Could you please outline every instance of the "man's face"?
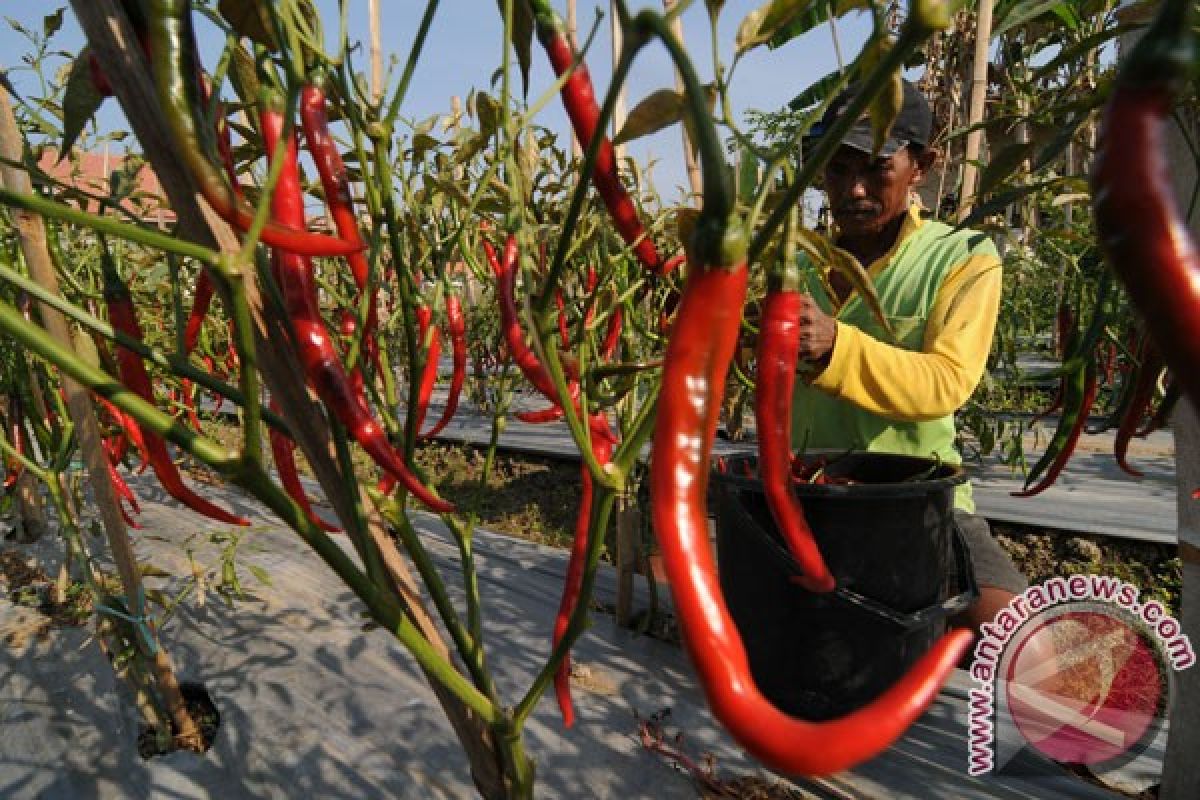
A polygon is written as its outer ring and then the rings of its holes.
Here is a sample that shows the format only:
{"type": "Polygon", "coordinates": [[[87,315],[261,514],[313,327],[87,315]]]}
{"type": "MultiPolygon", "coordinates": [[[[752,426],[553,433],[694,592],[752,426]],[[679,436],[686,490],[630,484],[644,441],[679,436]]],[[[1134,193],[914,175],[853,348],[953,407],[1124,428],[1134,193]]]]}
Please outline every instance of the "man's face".
{"type": "Polygon", "coordinates": [[[924,174],[924,168],[905,146],[889,157],[876,157],[855,148],[844,145],[838,149],[825,168],[824,182],[832,214],[842,236],[859,237],[878,234],[899,215],[907,212],[910,190],[920,182],[924,174]]]}

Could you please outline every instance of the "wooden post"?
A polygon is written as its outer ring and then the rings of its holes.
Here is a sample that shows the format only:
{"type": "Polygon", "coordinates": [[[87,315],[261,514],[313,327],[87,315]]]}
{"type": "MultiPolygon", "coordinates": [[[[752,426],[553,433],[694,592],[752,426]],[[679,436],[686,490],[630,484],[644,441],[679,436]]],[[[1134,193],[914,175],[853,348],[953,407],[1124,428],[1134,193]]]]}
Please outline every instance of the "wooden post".
{"type": "MultiPolygon", "coordinates": [[[[1194,651],[1200,651],[1200,507],[1191,495],[1200,482],[1200,414],[1185,398],[1179,403],[1171,421],[1175,440],[1179,554],[1182,563],[1181,632],[1189,638],[1194,651]]],[[[1192,800],[1200,796],[1200,772],[1195,765],[1196,754],[1200,752],[1200,664],[1175,673],[1175,687],[1170,710],[1170,730],[1160,794],[1161,800],[1192,800]]],[[[1178,126],[1179,119],[1189,127],[1187,133],[1193,142],[1200,129],[1200,116],[1195,109],[1181,108],[1168,138],[1168,159],[1171,164],[1177,200],[1186,213],[1188,200],[1200,179],[1195,158],[1178,126]]],[[[1200,236],[1200,213],[1188,220],[1192,237],[1200,236]]]]}
{"type": "MultiPolygon", "coordinates": [[[[976,24],[976,35],[967,126],[977,125],[984,117],[989,59],[989,48],[992,26],[993,0],[980,0],[976,24]]],[[[976,164],[982,151],[983,129],[975,129],[968,134],[965,147],[963,175],[959,194],[958,219],[963,220],[970,214],[975,201],[978,173],[976,164]]]]}
{"type": "MultiPolygon", "coordinates": [[[[610,20],[612,55],[612,62],[615,66],[619,60],[623,44],[623,33],[616,9],[615,3],[610,3],[610,20]]],[[[625,88],[621,87],[617,97],[612,120],[612,135],[615,136],[623,127],[626,117],[626,95],[625,88]]],[[[614,149],[614,154],[618,162],[624,158],[625,150],[624,145],[616,145],[614,149]]]]}
{"type": "MultiPolygon", "coordinates": [[[[573,51],[578,52],[577,21],[577,0],[567,0],[567,35],[573,51]]],[[[574,130],[573,126],[569,126],[572,146],[572,155],[575,160],[583,160],[583,149],[574,130]]]]}
{"type": "MultiPolygon", "coordinates": [[[[698,207],[702,206],[703,185],[702,176],[686,126],[680,125],[681,131],[685,164],[691,194],[694,204],[698,207]]],[[[672,33],[686,49],[683,26],[681,17],[677,16],[672,19],[670,27],[672,33]]],[[[678,92],[683,92],[685,87],[681,76],[676,68],[675,73],[675,87],[678,92]]],[[[676,5],[677,0],[663,0],[664,10],[668,12],[676,5]]]]}
{"type": "Polygon", "coordinates": [[[374,103],[380,103],[383,93],[383,63],[381,44],[381,16],[379,0],[368,0],[371,78],[371,92],[374,103]]]}

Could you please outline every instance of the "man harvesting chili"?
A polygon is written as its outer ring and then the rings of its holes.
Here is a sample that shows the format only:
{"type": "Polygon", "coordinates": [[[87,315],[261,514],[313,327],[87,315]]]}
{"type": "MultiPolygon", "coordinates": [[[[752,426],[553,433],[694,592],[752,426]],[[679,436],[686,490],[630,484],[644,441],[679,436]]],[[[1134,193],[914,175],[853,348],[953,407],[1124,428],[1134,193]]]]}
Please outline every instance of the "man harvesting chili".
{"type": "MultiPolygon", "coordinates": [[[[962,462],[955,448],[954,412],[966,402],[983,374],[996,323],[1001,291],[1001,263],[993,244],[984,234],[924,218],[920,204],[910,199],[940,155],[930,144],[933,118],[928,102],[915,86],[905,80],[902,107],[882,148],[873,154],[873,133],[867,117],[856,122],[824,169],[824,185],[832,217],[834,241],[866,267],[896,339],[886,332],[869,307],[840,272],[830,270],[826,277],[835,297],[824,291],[822,277],[806,256],[800,256],[806,288],[799,315],[799,357],[809,368],[795,387],[792,438],[794,445],[839,450],[854,449],[936,457],[949,464],[962,462]]],[[[981,597],[964,615],[974,628],[987,621],[1028,584],[992,536],[986,520],[975,515],[970,484],[962,484],[955,494],[955,517],[971,550],[981,597]]],[[[830,127],[855,94],[854,85],[839,96],[809,135],[814,138],[830,127]]]]}

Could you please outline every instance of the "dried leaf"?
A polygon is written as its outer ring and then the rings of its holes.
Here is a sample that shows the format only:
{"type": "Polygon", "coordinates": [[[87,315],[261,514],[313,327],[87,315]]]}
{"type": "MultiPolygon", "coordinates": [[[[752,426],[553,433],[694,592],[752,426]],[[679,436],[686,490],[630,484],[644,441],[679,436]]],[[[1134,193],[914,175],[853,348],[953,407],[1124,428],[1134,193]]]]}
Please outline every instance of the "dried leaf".
{"type": "Polygon", "coordinates": [[[684,114],[685,100],[683,94],[671,89],[661,89],[652,93],[638,103],[636,107],[630,111],[622,128],[613,141],[613,145],[619,145],[656,132],[679,121],[684,114]]]}

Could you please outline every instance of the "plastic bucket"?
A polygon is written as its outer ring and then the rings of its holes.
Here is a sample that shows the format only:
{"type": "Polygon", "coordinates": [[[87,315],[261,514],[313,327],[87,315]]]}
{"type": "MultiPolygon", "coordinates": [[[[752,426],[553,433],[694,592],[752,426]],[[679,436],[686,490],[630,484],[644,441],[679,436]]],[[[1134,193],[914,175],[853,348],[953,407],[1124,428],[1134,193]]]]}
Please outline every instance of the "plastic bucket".
{"type": "Polygon", "coordinates": [[[811,465],[817,458],[830,459],[823,473],[832,480],[850,479],[854,484],[792,484],[838,588],[829,594],[812,594],[789,579],[800,572],[778,534],[759,481],[755,455],[725,458],[725,472],[716,472],[718,572],[726,601],[744,642],[755,681],[764,695],[789,714],[815,720],[834,718],[864,705],[890,687],[945,630],[947,618],[964,610],[978,596],[968,551],[953,516],[953,488],[967,479],[961,467],[912,456],[859,452],[844,454],[810,453],[803,459],[811,465]]]}

